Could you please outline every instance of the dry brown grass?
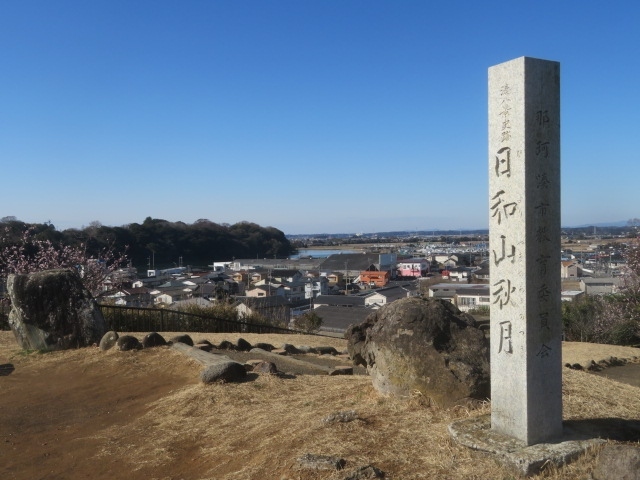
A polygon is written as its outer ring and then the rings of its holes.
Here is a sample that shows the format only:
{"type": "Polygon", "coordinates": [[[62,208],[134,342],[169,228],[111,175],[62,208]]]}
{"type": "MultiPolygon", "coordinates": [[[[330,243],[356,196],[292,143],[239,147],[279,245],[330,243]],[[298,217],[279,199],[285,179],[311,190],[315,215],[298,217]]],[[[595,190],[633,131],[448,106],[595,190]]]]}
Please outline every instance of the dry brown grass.
{"type": "MultiPolygon", "coordinates": [[[[262,479],[339,479],[345,473],[299,470],[295,459],[305,453],[341,456],[347,461],[347,469],[372,463],[395,479],[508,479],[514,476],[491,457],[460,446],[451,441],[446,427],[455,419],[489,413],[489,404],[473,409],[461,408],[446,410],[433,406],[418,394],[406,399],[380,397],[374,390],[368,377],[328,376],[299,376],[292,378],[261,376],[243,383],[205,385],[195,382],[201,366],[170,349],[134,352],[100,352],[96,349],[26,355],[20,355],[8,332],[0,334],[0,364],[10,360],[19,370],[43,369],[51,373],[68,367],[78,374],[99,369],[127,383],[133,393],[139,388],[148,388],[148,382],[161,373],[185,378],[182,384],[148,401],[140,411],[125,423],[117,422],[80,435],[78,440],[96,446],[90,461],[91,467],[98,471],[118,460],[119,468],[108,472],[109,478],[262,479]],[[344,410],[356,410],[359,419],[349,423],[326,424],[321,421],[327,415],[344,410]]],[[[582,372],[563,369],[564,417],[568,420],[610,418],[637,420],[640,416],[640,389],[582,372]]],[[[309,336],[285,337],[278,335],[242,335],[248,342],[288,343],[314,346],[331,345],[341,350],[345,345],[344,340],[309,336]]],[[[597,450],[560,470],[550,469],[541,477],[556,479],[585,479],[594,466],[597,450]]],[[[194,340],[205,338],[214,343],[237,338],[230,334],[193,334],[194,340]]]]}
{"type": "Polygon", "coordinates": [[[615,357],[630,361],[640,361],[640,349],[632,347],[597,344],[582,342],[563,342],[563,351],[562,359],[563,363],[586,365],[593,361],[597,362],[611,357],[615,357]]]}

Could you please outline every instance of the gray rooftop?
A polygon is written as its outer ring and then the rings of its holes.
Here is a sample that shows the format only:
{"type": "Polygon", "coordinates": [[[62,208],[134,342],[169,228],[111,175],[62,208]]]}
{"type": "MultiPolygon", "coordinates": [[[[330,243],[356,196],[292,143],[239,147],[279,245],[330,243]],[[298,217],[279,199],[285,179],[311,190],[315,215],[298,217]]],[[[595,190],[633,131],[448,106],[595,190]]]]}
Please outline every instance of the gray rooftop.
{"type": "Polygon", "coordinates": [[[342,272],[348,271],[353,272],[367,270],[372,265],[376,265],[379,261],[379,255],[371,253],[360,253],[348,254],[345,253],[341,254],[334,254],[325,259],[318,267],[320,271],[327,272],[341,271],[342,272]]]}
{"type": "Polygon", "coordinates": [[[369,314],[375,312],[375,310],[363,308],[347,308],[336,306],[321,306],[312,311],[322,318],[323,321],[322,328],[331,331],[344,331],[352,324],[358,324],[363,322],[369,314]]]}
{"type": "Polygon", "coordinates": [[[365,303],[365,296],[347,295],[319,295],[314,301],[315,305],[339,306],[340,307],[364,307],[365,303]]]}

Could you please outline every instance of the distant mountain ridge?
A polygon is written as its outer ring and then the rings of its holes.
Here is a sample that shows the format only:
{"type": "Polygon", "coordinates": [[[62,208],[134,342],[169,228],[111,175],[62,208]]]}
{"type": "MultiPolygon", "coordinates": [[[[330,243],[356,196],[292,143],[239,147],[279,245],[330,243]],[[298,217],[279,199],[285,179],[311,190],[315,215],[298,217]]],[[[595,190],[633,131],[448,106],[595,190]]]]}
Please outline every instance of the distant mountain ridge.
{"type": "MultiPolygon", "coordinates": [[[[351,233],[343,232],[341,233],[287,234],[287,238],[323,237],[330,238],[347,238],[358,237],[362,239],[380,237],[406,237],[417,236],[421,237],[430,236],[434,237],[447,236],[456,236],[463,235],[467,236],[480,235],[488,235],[489,229],[460,228],[462,229],[455,229],[402,230],[359,233],[351,233]]],[[[629,219],[609,222],[591,223],[580,225],[564,225],[560,228],[564,230],[579,230],[596,228],[600,228],[604,229],[609,228],[620,228],[631,227],[629,219]]],[[[640,225],[640,220],[637,224],[640,225]]]]}
{"type": "Polygon", "coordinates": [[[564,227],[565,228],[576,228],[599,227],[623,227],[628,226],[628,220],[619,220],[621,221],[610,222],[592,223],[574,226],[564,227]]]}

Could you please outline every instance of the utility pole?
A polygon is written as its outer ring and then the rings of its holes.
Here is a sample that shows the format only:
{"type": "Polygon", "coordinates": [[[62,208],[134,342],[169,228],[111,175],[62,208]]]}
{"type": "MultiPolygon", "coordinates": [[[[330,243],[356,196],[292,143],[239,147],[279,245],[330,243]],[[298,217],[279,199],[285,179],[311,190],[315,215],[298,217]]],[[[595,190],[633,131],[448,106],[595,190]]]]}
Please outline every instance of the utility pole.
{"type": "Polygon", "coordinates": [[[345,261],[345,295],[349,295],[348,285],[349,285],[348,263],[348,261],[349,260],[345,261]]]}

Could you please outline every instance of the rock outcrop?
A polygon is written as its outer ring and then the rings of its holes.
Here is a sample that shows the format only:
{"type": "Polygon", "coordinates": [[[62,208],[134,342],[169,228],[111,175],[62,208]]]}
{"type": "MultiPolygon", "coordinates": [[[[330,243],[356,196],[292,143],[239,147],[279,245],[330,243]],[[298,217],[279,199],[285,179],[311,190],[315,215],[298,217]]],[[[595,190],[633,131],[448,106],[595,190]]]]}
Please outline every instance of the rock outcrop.
{"type": "Polygon", "coordinates": [[[466,403],[472,399],[488,399],[490,391],[489,344],[482,331],[475,327],[475,321],[470,315],[461,313],[453,304],[436,299],[406,298],[392,303],[372,314],[361,324],[351,326],[346,333],[349,352],[354,363],[365,366],[372,378],[374,387],[381,393],[406,396],[417,390],[439,406],[448,407],[466,403]]]}
{"type": "Polygon", "coordinates": [[[30,274],[18,275],[8,275],[7,288],[11,300],[12,306],[9,316],[9,323],[19,345],[24,349],[39,350],[53,350],[84,347],[99,343],[108,329],[106,323],[91,294],[85,289],[77,272],[70,270],[50,270],[30,274]]]}

